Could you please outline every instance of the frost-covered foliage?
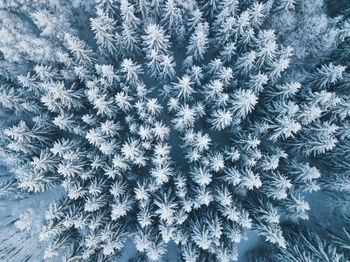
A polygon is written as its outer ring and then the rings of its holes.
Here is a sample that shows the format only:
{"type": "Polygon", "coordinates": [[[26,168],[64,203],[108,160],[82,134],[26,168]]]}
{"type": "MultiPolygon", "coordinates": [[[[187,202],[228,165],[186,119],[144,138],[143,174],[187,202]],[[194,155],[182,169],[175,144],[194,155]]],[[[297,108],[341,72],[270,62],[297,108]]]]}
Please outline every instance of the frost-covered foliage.
{"type": "Polygon", "coordinates": [[[137,261],[163,261],[170,243],[176,244],[178,259],[182,261],[235,261],[239,260],[241,243],[252,230],[265,240],[264,248],[269,254],[251,253],[249,262],[259,258],[269,261],[349,261],[349,241],[350,161],[350,104],[349,87],[350,29],[349,10],[330,18],[323,0],[265,0],[260,1],[218,0],[97,0],[91,1],[65,0],[10,1],[0,0],[0,159],[3,164],[0,176],[0,200],[6,204],[33,198],[39,205],[2,218],[2,231],[7,232],[11,223],[16,225],[16,239],[21,232],[36,244],[37,253],[29,250],[26,242],[20,242],[18,247],[0,248],[0,259],[11,261],[11,256],[27,261],[52,260],[60,256],[66,261],[125,261],[125,244],[132,239],[138,254],[137,261]],[[327,215],[331,224],[333,214],[340,214],[335,228],[328,225],[317,214],[320,205],[319,198],[333,208],[327,215]],[[46,197],[57,193],[61,196],[58,201],[46,197]]]}

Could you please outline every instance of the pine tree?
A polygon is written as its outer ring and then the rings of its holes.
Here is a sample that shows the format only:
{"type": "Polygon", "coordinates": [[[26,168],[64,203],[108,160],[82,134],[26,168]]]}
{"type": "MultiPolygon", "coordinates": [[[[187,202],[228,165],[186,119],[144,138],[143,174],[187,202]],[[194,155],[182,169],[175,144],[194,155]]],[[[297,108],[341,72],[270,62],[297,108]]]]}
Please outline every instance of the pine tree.
{"type": "Polygon", "coordinates": [[[164,29],[158,25],[156,24],[152,24],[148,25],[145,31],[146,35],[142,37],[143,39],[144,49],[147,53],[151,51],[151,50],[155,50],[157,53],[166,55],[169,54],[168,48],[169,49],[170,48],[169,37],[165,33],[164,29]]]}
{"type": "Polygon", "coordinates": [[[98,7],[103,9],[109,14],[114,14],[116,11],[116,0],[95,0],[96,3],[98,7]]]}
{"type": "Polygon", "coordinates": [[[65,39],[67,43],[69,51],[72,53],[77,63],[84,66],[88,66],[95,62],[95,57],[94,53],[90,47],[88,47],[86,43],[78,38],[78,37],[66,33],[65,35],[65,39]]]}
{"type": "Polygon", "coordinates": [[[238,42],[240,49],[245,51],[246,50],[250,47],[253,46],[256,41],[255,33],[253,28],[249,28],[244,32],[242,33],[241,37],[238,42]]]}
{"type": "Polygon", "coordinates": [[[212,175],[208,169],[209,168],[198,166],[200,167],[194,167],[191,172],[190,170],[190,175],[191,175],[193,180],[200,186],[206,186],[210,184],[212,180],[212,175]]]}
{"type": "Polygon", "coordinates": [[[115,203],[112,206],[111,219],[113,220],[117,220],[124,216],[126,216],[127,212],[131,210],[133,202],[130,198],[130,196],[125,194],[124,195],[119,197],[115,199],[115,203]]]}
{"type": "Polygon", "coordinates": [[[221,23],[220,22],[220,27],[217,29],[216,38],[217,39],[219,43],[221,43],[225,44],[225,43],[230,41],[234,34],[235,30],[235,28],[236,20],[234,16],[231,16],[229,17],[221,23]]]}
{"type": "Polygon", "coordinates": [[[0,105],[4,108],[11,110],[14,110],[16,114],[22,113],[23,112],[27,112],[34,113],[39,111],[37,105],[33,102],[35,101],[26,101],[26,99],[20,94],[19,90],[14,88],[14,87],[5,86],[1,86],[0,95],[0,105]]]}
{"type": "Polygon", "coordinates": [[[124,59],[121,65],[121,72],[125,74],[126,81],[133,84],[139,82],[139,79],[142,73],[143,73],[140,65],[135,64],[131,59],[126,59],[128,58],[124,59]]]}
{"type": "Polygon", "coordinates": [[[237,41],[239,37],[241,37],[245,31],[245,30],[249,29],[250,25],[250,15],[248,10],[244,11],[239,15],[239,16],[235,25],[234,34],[235,40],[237,41]]]}
{"type": "Polygon", "coordinates": [[[123,48],[123,52],[128,55],[133,57],[140,54],[141,50],[140,46],[141,44],[141,40],[136,31],[126,23],[123,23],[122,28],[120,39],[123,48]]]}
{"type": "Polygon", "coordinates": [[[268,82],[268,76],[259,72],[257,75],[251,75],[249,82],[247,83],[247,87],[257,93],[258,93],[264,90],[264,84],[265,86],[268,82]]]}
{"type": "Polygon", "coordinates": [[[28,171],[21,169],[23,170],[20,170],[16,171],[16,175],[18,182],[18,188],[27,190],[28,192],[32,192],[36,193],[38,192],[42,192],[48,189],[52,188],[56,185],[57,185],[60,179],[59,178],[56,174],[52,174],[44,172],[33,172],[33,171],[29,169],[28,171]]]}
{"type": "Polygon", "coordinates": [[[347,21],[345,21],[342,26],[342,27],[338,33],[338,41],[343,42],[347,40],[350,36],[350,23],[347,21]]]}
{"type": "Polygon", "coordinates": [[[257,227],[260,232],[259,234],[265,237],[267,241],[278,244],[279,246],[280,247],[285,249],[287,247],[286,245],[286,241],[279,226],[277,225],[261,225],[257,227]]]}
{"type": "Polygon", "coordinates": [[[279,53],[280,53],[280,55],[278,59],[273,61],[270,66],[270,68],[269,77],[270,77],[272,81],[276,81],[277,79],[281,77],[282,72],[283,72],[289,67],[290,61],[290,57],[292,54],[293,48],[288,46],[287,48],[282,48],[279,53]]]}
{"type": "Polygon", "coordinates": [[[173,80],[176,74],[175,67],[175,62],[173,56],[166,55],[162,55],[160,59],[160,65],[159,63],[160,71],[160,77],[165,80],[173,80]]]}
{"type": "Polygon", "coordinates": [[[214,28],[216,32],[217,30],[223,23],[229,19],[229,17],[236,17],[238,13],[239,9],[238,7],[239,3],[237,0],[225,0],[220,3],[218,9],[220,10],[216,16],[214,21],[213,24],[213,28],[214,28]]]}
{"type": "Polygon", "coordinates": [[[104,13],[102,9],[97,9],[96,14],[97,12],[97,16],[96,18],[92,18],[90,19],[92,31],[95,33],[95,37],[98,44],[108,51],[107,52],[114,56],[120,52],[117,48],[118,44],[118,39],[115,34],[115,28],[116,24],[114,20],[107,15],[109,14],[104,13]]]}
{"type": "Polygon", "coordinates": [[[146,29],[146,34],[143,38],[144,50],[146,54],[148,62],[148,66],[151,70],[152,74],[151,73],[152,77],[156,77],[163,78],[168,74],[168,75],[173,73],[171,69],[173,66],[171,62],[168,65],[164,63],[166,59],[170,54],[168,50],[170,47],[169,41],[169,37],[165,33],[164,29],[155,24],[150,24],[146,29]]]}
{"type": "Polygon", "coordinates": [[[194,245],[190,244],[187,244],[181,247],[181,253],[184,260],[184,261],[189,262],[194,262],[198,260],[198,250],[194,245]]]}
{"type": "Polygon", "coordinates": [[[194,243],[200,248],[204,250],[208,250],[212,244],[212,240],[210,234],[210,232],[207,226],[207,225],[204,224],[198,221],[195,221],[191,226],[192,233],[191,236],[194,243]]]}
{"type": "Polygon", "coordinates": [[[220,53],[220,57],[223,62],[230,62],[236,53],[236,47],[235,43],[229,42],[223,47],[223,48],[221,52],[220,53]]]}
{"type": "Polygon", "coordinates": [[[283,11],[294,10],[295,8],[296,0],[280,0],[278,3],[278,5],[275,10],[278,11],[283,11]]]}
{"type": "Polygon", "coordinates": [[[249,9],[250,15],[251,24],[253,27],[260,28],[265,17],[265,8],[264,4],[256,2],[256,3],[252,4],[254,5],[249,9]]]}
{"type": "Polygon", "coordinates": [[[203,56],[208,48],[209,40],[208,42],[209,27],[208,23],[200,23],[196,26],[195,30],[191,36],[189,42],[189,44],[187,48],[187,55],[191,55],[192,56],[197,60],[201,60],[204,58],[203,56]]]}
{"type": "Polygon", "coordinates": [[[214,112],[211,119],[210,120],[211,125],[214,130],[222,130],[229,126],[233,121],[233,114],[231,111],[227,111],[220,109],[219,109],[215,111],[214,112]]]}
{"type": "Polygon", "coordinates": [[[258,50],[257,55],[258,59],[257,64],[258,62],[258,67],[260,68],[265,64],[271,64],[275,58],[277,53],[277,47],[275,34],[273,30],[261,30],[259,34],[257,40],[258,50]]]}
{"type": "Polygon", "coordinates": [[[159,261],[159,260],[165,252],[166,251],[165,247],[165,243],[159,238],[158,238],[153,241],[152,241],[150,246],[147,250],[147,257],[152,261],[159,261]]]}
{"type": "Polygon", "coordinates": [[[265,188],[265,192],[267,196],[273,199],[278,200],[286,199],[288,195],[288,191],[292,186],[292,182],[282,175],[278,173],[268,173],[267,175],[269,183],[265,188]]]}
{"type": "Polygon", "coordinates": [[[179,77],[178,79],[178,83],[175,83],[174,85],[174,89],[178,98],[185,101],[190,99],[194,92],[194,90],[192,86],[193,84],[189,76],[188,75],[184,75],[181,79],[179,77]]]}
{"type": "Polygon", "coordinates": [[[201,10],[196,8],[190,14],[190,18],[189,16],[187,25],[188,29],[188,32],[193,32],[193,31],[196,27],[198,24],[203,22],[203,14],[201,10]]]}
{"type": "Polygon", "coordinates": [[[45,104],[50,111],[57,112],[61,112],[65,110],[65,109],[69,110],[74,109],[79,109],[83,108],[83,104],[82,97],[83,97],[82,90],[77,88],[74,84],[69,88],[67,88],[64,82],[53,82],[44,84],[45,91],[45,95],[41,97],[41,101],[45,104]]]}
{"type": "Polygon", "coordinates": [[[248,75],[255,67],[256,57],[256,52],[253,50],[249,52],[244,54],[237,59],[236,65],[236,69],[238,72],[242,72],[244,75],[248,75]]]}
{"type": "Polygon", "coordinates": [[[150,15],[151,10],[150,9],[150,1],[148,0],[139,0],[135,2],[136,12],[141,13],[142,19],[142,20],[146,20],[150,15]]]}
{"type": "Polygon", "coordinates": [[[339,65],[336,66],[331,63],[328,65],[322,65],[322,67],[316,70],[316,72],[311,75],[312,80],[315,85],[320,89],[324,88],[329,87],[330,84],[333,84],[340,80],[342,80],[343,76],[343,73],[347,67],[339,65]]]}
{"type": "Polygon", "coordinates": [[[254,187],[259,188],[262,184],[262,183],[258,174],[254,174],[251,170],[247,169],[242,172],[242,174],[240,184],[243,187],[247,188],[248,190],[252,190],[254,187]]]}
{"type": "Polygon", "coordinates": [[[258,101],[258,99],[254,93],[250,90],[244,90],[240,89],[235,92],[231,103],[231,108],[233,112],[237,117],[242,118],[246,117],[254,108],[258,101]]]}
{"type": "Polygon", "coordinates": [[[138,28],[141,23],[140,19],[135,15],[134,5],[129,4],[128,0],[122,0],[120,4],[120,14],[122,19],[121,34],[120,38],[122,43],[123,48],[123,52],[124,52],[130,56],[134,56],[139,54],[141,50],[140,45],[141,40],[138,33],[138,28]]]}
{"type": "Polygon", "coordinates": [[[287,211],[289,216],[292,221],[296,221],[300,219],[304,219],[305,220],[309,218],[309,216],[307,213],[310,209],[308,202],[304,201],[303,197],[299,195],[297,195],[291,194],[290,197],[285,200],[284,205],[285,210],[287,211]]]}
{"type": "Polygon", "coordinates": [[[18,124],[3,130],[4,135],[11,139],[10,140],[6,147],[15,152],[21,152],[25,154],[31,154],[38,151],[41,146],[47,146],[51,143],[50,139],[47,135],[46,130],[42,130],[35,124],[31,129],[22,119],[18,124]]]}
{"type": "Polygon", "coordinates": [[[164,221],[168,225],[172,225],[174,222],[175,209],[177,208],[177,204],[175,201],[174,197],[171,196],[172,193],[170,189],[166,192],[162,192],[164,193],[156,199],[154,203],[157,208],[158,209],[154,212],[159,215],[160,219],[164,221]]]}
{"type": "Polygon", "coordinates": [[[183,22],[183,18],[182,20],[183,14],[182,9],[178,7],[176,2],[173,0],[167,0],[164,4],[163,13],[163,17],[161,21],[161,24],[166,28],[170,35],[171,35],[179,40],[183,38],[182,33],[184,25],[183,22]]]}
{"type": "Polygon", "coordinates": [[[217,11],[219,6],[219,2],[218,0],[214,0],[206,1],[201,0],[199,3],[200,3],[201,10],[204,12],[205,16],[209,17],[209,20],[212,20],[215,12],[217,11]]]}

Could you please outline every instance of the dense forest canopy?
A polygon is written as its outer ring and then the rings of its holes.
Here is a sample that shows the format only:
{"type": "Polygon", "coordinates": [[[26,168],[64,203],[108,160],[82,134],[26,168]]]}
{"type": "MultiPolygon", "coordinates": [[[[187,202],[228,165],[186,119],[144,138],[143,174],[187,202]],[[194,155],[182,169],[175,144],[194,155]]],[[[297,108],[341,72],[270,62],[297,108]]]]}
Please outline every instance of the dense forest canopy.
{"type": "Polygon", "coordinates": [[[350,2],[344,0],[36,0],[0,0],[0,261],[7,261],[169,261],[246,261],[345,262],[350,260],[350,213],[350,2]]]}

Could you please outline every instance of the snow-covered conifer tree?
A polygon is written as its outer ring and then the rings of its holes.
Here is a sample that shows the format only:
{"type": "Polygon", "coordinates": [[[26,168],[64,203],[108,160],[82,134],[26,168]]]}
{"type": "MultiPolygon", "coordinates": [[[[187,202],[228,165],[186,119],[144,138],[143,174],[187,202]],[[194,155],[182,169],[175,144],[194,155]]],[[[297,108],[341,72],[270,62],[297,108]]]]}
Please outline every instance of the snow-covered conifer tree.
{"type": "Polygon", "coordinates": [[[343,76],[343,72],[345,71],[346,67],[341,65],[336,65],[336,66],[331,63],[328,65],[322,65],[322,67],[316,70],[316,72],[312,74],[312,79],[316,86],[320,88],[324,88],[330,86],[328,85],[333,84],[340,80],[342,80],[343,76]]]}
{"type": "Polygon", "coordinates": [[[117,55],[119,51],[118,48],[117,50],[118,44],[117,45],[118,38],[116,37],[115,26],[115,21],[111,18],[105,13],[101,9],[97,9],[97,17],[95,18],[91,18],[91,28],[94,33],[95,33],[95,37],[97,42],[102,48],[106,49],[107,52],[113,56],[117,55]]]}
{"type": "Polygon", "coordinates": [[[255,105],[257,104],[258,100],[257,96],[250,90],[240,90],[242,89],[235,91],[231,104],[231,108],[234,113],[237,117],[242,118],[246,117],[254,108],[255,105]]]}
{"type": "Polygon", "coordinates": [[[255,51],[254,50],[244,54],[238,58],[236,64],[236,68],[238,72],[241,72],[246,75],[252,71],[255,67],[256,60],[257,56],[255,51]]]}
{"type": "Polygon", "coordinates": [[[208,47],[209,42],[208,39],[209,27],[208,23],[198,23],[193,33],[190,38],[188,47],[187,52],[187,54],[193,56],[195,60],[199,60],[203,59],[203,55],[204,55],[208,47]]]}
{"type": "Polygon", "coordinates": [[[65,35],[65,39],[67,43],[68,47],[68,49],[73,55],[76,60],[76,62],[82,65],[87,66],[91,65],[95,60],[94,53],[90,47],[88,47],[86,43],[75,36],[67,33],[65,35]]]}
{"type": "Polygon", "coordinates": [[[178,79],[178,83],[175,83],[174,86],[174,91],[175,91],[178,98],[182,98],[181,100],[187,101],[186,100],[190,99],[194,92],[193,85],[193,84],[190,77],[188,75],[184,75],[181,79],[178,79]]]}
{"type": "Polygon", "coordinates": [[[168,31],[170,35],[174,37],[179,40],[183,40],[184,27],[183,16],[183,9],[180,8],[175,0],[166,0],[164,4],[163,12],[163,16],[161,22],[168,31]]]}
{"type": "Polygon", "coordinates": [[[233,120],[233,113],[230,111],[225,111],[221,109],[217,109],[213,114],[211,120],[210,118],[210,122],[214,130],[222,130],[229,126],[230,126],[233,120]]]}
{"type": "Polygon", "coordinates": [[[165,54],[165,55],[169,53],[170,44],[169,41],[169,36],[166,35],[164,29],[160,26],[156,24],[149,24],[145,30],[145,35],[141,38],[143,38],[144,51],[149,52],[154,49],[157,53],[161,54],[165,54]]]}

